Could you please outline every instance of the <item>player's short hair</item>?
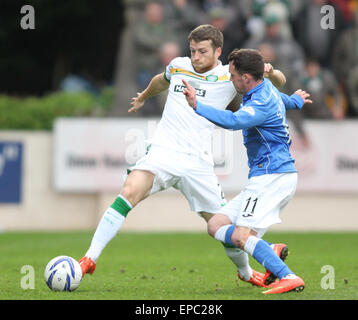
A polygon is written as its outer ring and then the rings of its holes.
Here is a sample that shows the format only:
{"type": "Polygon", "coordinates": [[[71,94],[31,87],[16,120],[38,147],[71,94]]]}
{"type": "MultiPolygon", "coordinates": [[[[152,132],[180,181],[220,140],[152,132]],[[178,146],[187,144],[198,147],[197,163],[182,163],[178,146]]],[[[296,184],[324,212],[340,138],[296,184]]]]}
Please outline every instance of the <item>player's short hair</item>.
{"type": "Polygon", "coordinates": [[[196,42],[202,42],[200,41],[210,40],[212,41],[212,45],[214,49],[221,48],[223,47],[223,44],[224,40],[222,32],[218,29],[212,25],[208,24],[204,24],[197,27],[189,33],[188,40],[190,41],[192,40],[196,42]]]}
{"type": "Polygon", "coordinates": [[[264,72],[264,62],[263,58],[261,54],[258,50],[250,49],[235,49],[228,55],[228,62],[232,62],[235,68],[239,74],[244,74],[246,73],[252,75],[255,80],[259,80],[262,79],[264,72]]]}

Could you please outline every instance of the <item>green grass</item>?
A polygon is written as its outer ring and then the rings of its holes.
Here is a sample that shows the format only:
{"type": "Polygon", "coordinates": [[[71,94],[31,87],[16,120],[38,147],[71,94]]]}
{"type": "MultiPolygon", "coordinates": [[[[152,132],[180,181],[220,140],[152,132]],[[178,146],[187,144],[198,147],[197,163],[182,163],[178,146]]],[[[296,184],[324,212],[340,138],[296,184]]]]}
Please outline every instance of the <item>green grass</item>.
{"type": "MultiPolygon", "coordinates": [[[[0,234],[0,299],[23,300],[63,300],[72,299],[111,300],[115,299],[128,300],[266,300],[289,300],[293,299],[316,300],[331,299],[358,300],[358,236],[354,233],[268,233],[264,238],[270,242],[285,242],[289,247],[290,254],[286,261],[289,267],[305,280],[306,286],[304,292],[267,296],[262,294],[262,289],[237,280],[235,269],[232,263],[226,256],[221,244],[204,233],[119,233],[103,252],[98,262],[96,271],[93,276],[86,275],[78,289],[73,292],[52,292],[46,285],[43,278],[43,271],[48,261],[57,255],[68,255],[78,259],[86,252],[92,236],[92,232],[64,232],[54,233],[11,232],[0,234]],[[25,275],[20,272],[23,265],[32,265],[35,271],[35,289],[21,289],[21,280],[25,275]],[[321,268],[326,265],[333,266],[335,275],[334,289],[323,290],[321,286],[321,280],[326,274],[321,273],[321,268]]],[[[251,259],[250,263],[257,270],[262,272],[264,268],[251,259]]]]}

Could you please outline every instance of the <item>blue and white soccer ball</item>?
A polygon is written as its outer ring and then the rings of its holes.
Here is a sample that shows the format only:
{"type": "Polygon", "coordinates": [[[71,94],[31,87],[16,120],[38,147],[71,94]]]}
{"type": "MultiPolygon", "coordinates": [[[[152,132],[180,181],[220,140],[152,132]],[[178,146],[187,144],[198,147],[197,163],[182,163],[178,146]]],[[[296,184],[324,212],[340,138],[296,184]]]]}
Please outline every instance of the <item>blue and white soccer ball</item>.
{"type": "Polygon", "coordinates": [[[45,269],[44,274],[45,281],[47,285],[51,290],[56,291],[73,291],[79,287],[82,279],[82,272],[81,268],[79,264],[76,260],[71,257],[67,256],[59,256],[52,259],[47,265],[45,269]]]}

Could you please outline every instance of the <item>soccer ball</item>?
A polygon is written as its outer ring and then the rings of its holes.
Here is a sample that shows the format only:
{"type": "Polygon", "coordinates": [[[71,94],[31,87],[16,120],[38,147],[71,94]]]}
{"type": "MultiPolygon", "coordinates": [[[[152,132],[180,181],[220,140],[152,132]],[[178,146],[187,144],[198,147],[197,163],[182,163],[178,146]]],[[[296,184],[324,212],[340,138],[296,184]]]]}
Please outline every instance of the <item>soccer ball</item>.
{"type": "Polygon", "coordinates": [[[71,257],[67,256],[59,256],[52,259],[47,265],[45,269],[44,274],[45,281],[47,285],[51,290],[56,291],[73,291],[78,288],[81,282],[82,278],[82,272],[81,268],[79,264],[76,260],[71,257]]]}

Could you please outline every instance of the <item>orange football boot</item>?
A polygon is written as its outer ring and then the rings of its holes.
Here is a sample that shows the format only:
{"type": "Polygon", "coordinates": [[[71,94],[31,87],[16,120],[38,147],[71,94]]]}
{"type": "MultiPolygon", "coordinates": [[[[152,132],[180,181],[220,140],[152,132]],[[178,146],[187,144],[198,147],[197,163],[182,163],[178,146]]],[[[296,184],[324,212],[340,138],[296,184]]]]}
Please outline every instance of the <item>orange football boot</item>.
{"type": "Polygon", "coordinates": [[[267,287],[264,283],[264,274],[256,271],[255,270],[251,270],[253,271],[251,278],[248,280],[244,280],[242,276],[238,272],[238,278],[243,281],[250,283],[254,286],[263,287],[267,287]]]}
{"type": "Polygon", "coordinates": [[[287,277],[283,278],[279,281],[272,284],[267,287],[270,288],[262,293],[266,294],[276,294],[288,292],[292,291],[299,292],[303,291],[304,287],[304,282],[301,278],[296,276],[297,277],[291,278],[293,277],[287,277]]]}
{"type": "Polygon", "coordinates": [[[79,263],[81,267],[82,271],[82,273],[83,277],[86,273],[93,274],[93,271],[94,273],[96,267],[96,263],[91,260],[91,258],[84,256],[79,261],[79,263]]]}
{"type": "MultiPolygon", "coordinates": [[[[283,261],[287,258],[289,251],[288,253],[288,249],[287,245],[283,244],[274,244],[273,249],[277,256],[283,261]]],[[[276,281],[277,277],[270,271],[268,270],[267,269],[263,280],[265,285],[267,286],[276,281]]]]}

